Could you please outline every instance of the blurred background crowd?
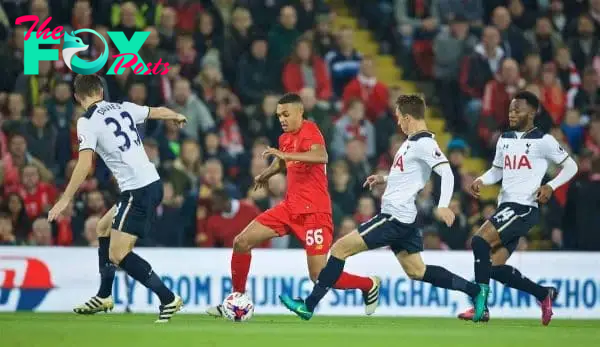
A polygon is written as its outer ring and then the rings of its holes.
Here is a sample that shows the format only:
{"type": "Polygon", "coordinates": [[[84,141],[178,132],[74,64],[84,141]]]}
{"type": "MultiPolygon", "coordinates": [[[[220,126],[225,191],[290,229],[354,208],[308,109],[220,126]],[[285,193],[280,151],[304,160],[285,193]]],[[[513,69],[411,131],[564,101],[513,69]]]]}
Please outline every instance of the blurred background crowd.
{"type": "MultiPolygon", "coordinates": [[[[431,217],[440,189],[435,175],[416,200],[427,249],[468,249],[471,235],[495,209],[498,187],[489,188],[479,202],[465,192],[469,184],[489,166],[497,138],[506,127],[509,101],[517,91],[527,89],[539,96],[542,106],[536,121],[539,128],[554,135],[577,160],[581,171],[573,181],[556,191],[551,202],[542,208],[543,220],[520,244],[519,249],[600,250],[600,113],[594,113],[600,102],[600,0],[158,0],[3,0],[0,7],[0,244],[76,246],[96,246],[95,228],[100,217],[111,207],[118,192],[114,179],[100,159],[67,213],[51,225],[44,216],[69,180],[78,155],[76,120],[84,112],[72,99],[72,73],[61,60],[39,62],[39,75],[23,75],[23,36],[29,27],[15,25],[15,18],[28,14],[51,20],[47,27],[64,26],[67,31],[90,27],[108,39],[111,55],[118,53],[105,32],[122,30],[129,39],[137,31],[151,32],[139,53],[144,62],[169,62],[169,72],[164,75],[135,75],[129,68],[121,75],[105,75],[113,60],[100,72],[106,80],[106,100],[159,106],[163,104],[187,116],[189,125],[180,130],[174,124],[148,121],[143,128],[145,150],[163,178],[165,197],[157,212],[158,220],[151,234],[139,243],[144,246],[187,247],[230,247],[235,237],[254,216],[283,200],[286,190],[285,175],[273,176],[267,189],[252,190],[253,177],[269,165],[260,155],[267,146],[277,146],[281,128],[275,114],[278,98],[285,92],[298,92],[304,101],[306,118],[316,121],[327,140],[330,162],[328,166],[336,239],[377,213],[383,189],[368,192],[361,185],[370,173],[387,173],[395,153],[406,137],[397,130],[392,104],[400,93],[423,92],[430,106],[427,121],[450,160],[455,176],[455,193],[450,206],[458,218],[450,229],[431,217]]],[[[90,48],[79,56],[93,60],[104,51],[101,39],[89,33],[80,36],[90,48]]],[[[286,248],[302,247],[291,237],[270,241],[263,247],[286,248]]],[[[551,168],[547,180],[560,168],[551,168]]]]}

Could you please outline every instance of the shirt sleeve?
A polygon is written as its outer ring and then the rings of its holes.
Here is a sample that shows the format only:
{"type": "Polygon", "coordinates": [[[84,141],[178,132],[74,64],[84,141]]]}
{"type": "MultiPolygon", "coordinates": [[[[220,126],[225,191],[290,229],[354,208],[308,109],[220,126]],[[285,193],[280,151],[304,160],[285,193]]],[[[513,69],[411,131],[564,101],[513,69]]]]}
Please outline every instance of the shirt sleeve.
{"type": "Polygon", "coordinates": [[[500,137],[497,142],[495,154],[492,165],[495,167],[500,168],[504,168],[503,151],[502,153],[503,146],[502,142],[502,138],[500,137]]]}
{"type": "Polygon", "coordinates": [[[544,147],[543,149],[545,158],[557,164],[562,164],[569,156],[569,155],[553,136],[546,134],[544,137],[542,142],[544,147]]]}
{"type": "Polygon", "coordinates": [[[421,154],[420,157],[429,167],[433,169],[439,165],[449,162],[445,155],[440,149],[439,146],[435,140],[427,138],[417,141],[417,146],[419,146],[421,154]]]}
{"type": "Polygon", "coordinates": [[[135,123],[138,124],[142,123],[147,119],[149,115],[150,109],[148,106],[141,106],[133,103],[127,102],[123,102],[122,104],[124,109],[131,115],[135,123]]]}
{"type": "Polygon", "coordinates": [[[310,129],[310,131],[308,131],[304,134],[303,135],[301,148],[307,151],[311,149],[312,145],[318,144],[321,145],[325,146],[325,141],[323,136],[319,129],[316,125],[313,125],[310,129]]]}
{"type": "Polygon", "coordinates": [[[95,151],[97,144],[97,134],[93,131],[93,127],[90,123],[90,120],[86,118],[80,118],[77,122],[77,131],[79,146],[79,151],[89,149],[95,151]]]}

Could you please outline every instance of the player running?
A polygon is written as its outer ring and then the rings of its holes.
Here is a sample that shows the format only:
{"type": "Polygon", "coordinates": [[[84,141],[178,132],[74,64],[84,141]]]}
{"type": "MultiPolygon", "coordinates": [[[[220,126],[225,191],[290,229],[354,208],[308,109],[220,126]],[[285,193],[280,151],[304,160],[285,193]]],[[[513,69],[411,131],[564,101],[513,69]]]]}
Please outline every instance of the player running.
{"type": "MultiPolygon", "coordinates": [[[[254,179],[257,188],[267,184],[270,177],[287,169],[287,177],[288,187],[284,201],[261,214],[244,229],[234,240],[231,268],[233,291],[244,293],[251,260],[251,250],[266,241],[292,232],[303,244],[306,251],[309,276],[314,282],[324,266],[332,243],[333,235],[332,210],[326,173],[326,164],[328,160],[324,139],[316,124],[303,118],[304,109],[301,98],[296,94],[286,94],[279,100],[276,112],[284,132],[279,139],[279,149],[269,148],[262,154],[267,157],[275,157],[271,166],[254,179]]],[[[374,314],[379,298],[379,288],[380,280],[376,278],[361,277],[342,272],[332,286],[338,289],[360,289],[363,293],[366,315],[374,314]]],[[[208,308],[207,314],[222,317],[222,306],[208,308]]]]}
{"type": "Polygon", "coordinates": [[[508,286],[534,295],[541,304],[543,325],[549,325],[552,315],[552,304],[558,294],[556,288],[541,286],[522,275],[517,269],[505,264],[517,245],[520,237],[526,235],[539,220],[538,202],[544,204],[550,199],[554,190],[569,181],[578,172],[577,164],[559,144],[553,136],[542,132],[534,126],[534,119],[539,107],[539,101],[534,94],[525,91],[517,94],[511,102],[509,110],[509,124],[511,131],[504,133],[497,143],[493,166],[470,186],[473,194],[478,197],[482,185],[490,185],[502,180],[502,186],[498,199],[498,208],[494,215],[482,225],[473,238],[471,243],[475,260],[474,266],[475,280],[482,289],[474,302],[475,308],[458,316],[462,319],[471,319],[476,322],[489,320],[487,309],[487,300],[489,293],[489,281],[491,277],[508,286]],[[541,183],[548,167],[548,160],[560,165],[562,169],[554,179],[541,187],[541,183]]]}
{"type": "Polygon", "coordinates": [[[423,241],[421,233],[414,224],[417,213],[415,198],[429,179],[432,170],[441,176],[441,195],[435,215],[449,227],[454,223],[455,215],[448,207],[453,192],[454,178],[448,161],[439,148],[432,133],[428,131],[424,119],[426,106],[422,97],[415,95],[401,95],[396,102],[396,113],[400,127],[408,137],[396,154],[389,176],[373,175],[368,177],[364,185],[371,189],[377,185],[388,183],[382,198],[381,213],[370,220],[360,225],[358,229],[342,238],[333,245],[327,264],[320,274],[313,290],[306,300],[294,299],[284,295],[280,296],[281,302],[290,310],[305,320],[309,320],[319,302],[338,280],[348,257],[367,250],[390,246],[407,275],[412,279],[430,283],[435,286],[464,292],[473,298],[478,295],[479,289],[477,285],[458,276],[439,266],[425,265],[420,255],[423,250],[423,241]]]}
{"type": "Polygon", "coordinates": [[[167,323],[182,306],[182,299],[166,287],[148,262],[132,251],[138,237],[142,237],[148,232],[155,217],[155,212],[162,199],[163,190],[160,178],[154,166],[149,160],[143,147],[136,125],[148,119],[170,120],[182,125],[187,121],[185,117],[163,107],[153,108],[126,102],[121,104],[103,101],[103,85],[100,77],[93,75],[78,75],[74,82],[75,98],[86,111],[78,120],[77,129],[79,144],[79,157],[70,181],[60,199],[49,212],[48,220],[53,221],[67,206],[90,171],[94,152],[98,154],[109,168],[116,179],[121,191],[116,208],[111,209],[102,219],[99,228],[107,228],[107,223],[112,217],[112,229],[109,237],[102,237],[99,241],[99,262],[102,282],[99,294],[83,305],[90,307],[88,313],[93,313],[113,307],[110,291],[114,277],[114,267],[110,266],[111,262],[117,265],[132,277],[157,294],[161,302],[159,316],[155,323],[167,323]]]}

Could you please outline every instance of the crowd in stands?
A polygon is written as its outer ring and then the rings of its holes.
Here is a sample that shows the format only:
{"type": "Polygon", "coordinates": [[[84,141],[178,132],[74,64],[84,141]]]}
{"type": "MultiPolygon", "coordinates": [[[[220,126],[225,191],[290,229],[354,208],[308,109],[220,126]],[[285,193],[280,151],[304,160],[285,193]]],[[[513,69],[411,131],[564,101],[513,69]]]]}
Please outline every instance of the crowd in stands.
{"type": "MultiPolygon", "coordinates": [[[[105,33],[120,30],[130,39],[137,30],[151,32],[139,53],[144,62],[169,62],[169,72],[163,75],[135,75],[129,68],[119,75],[105,74],[113,62],[112,57],[99,73],[106,80],[106,100],[168,107],[189,117],[183,130],[169,122],[148,121],[142,130],[144,148],[163,179],[164,195],[152,233],[139,242],[144,246],[189,247],[230,247],[234,236],[256,215],[283,200],[286,190],[285,175],[274,176],[265,189],[253,189],[253,178],[270,164],[260,154],[269,146],[276,147],[282,131],[275,113],[278,97],[289,91],[302,96],[306,118],[317,122],[327,141],[330,162],[328,166],[336,239],[377,213],[383,190],[366,191],[361,186],[368,174],[388,172],[395,153],[407,137],[397,130],[393,105],[402,88],[377,81],[374,58],[355,49],[353,27],[333,28],[335,14],[323,0],[30,0],[4,0],[0,6],[0,244],[78,246],[95,246],[98,220],[112,205],[119,189],[100,157],[68,211],[54,223],[48,223],[45,215],[68,181],[79,154],[75,123],[84,112],[71,95],[73,74],[62,60],[39,62],[39,75],[23,74],[24,34],[30,27],[14,25],[17,16],[36,14],[41,22],[52,16],[49,28],[64,26],[66,32],[89,27],[108,39],[110,56],[119,52],[105,33]]],[[[593,114],[600,101],[600,0],[379,0],[371,1],[349,0],[345,2],[380,42],[381,50],[395,55],[407,79],[434,81],[436,93],[431,103],[437,104],[454,138],[445,150],[455,174],[455,194],[450,206],[458,218],[450,229],[432,218],[440,188],[435,176],[416,199],[427,249],[467,249],[473,232],[493,213],[496,201],[476,201],[465,192],[474,176],[462,169],[465,158],[475,155],[490,159],[498,137],[506,126],[509,100],[518,90],[527,89],[539,96],[543,106],[537,118],[538,126],[558,138],[579,162],[580,174],[572,183],[558,190],[550,204],[544,208],[544,220],[529,240],[523,239],[519,249],[600,249],[600,235],[589,228],[600,223],[600,117],[593,114]]],[[[79,57],[94,60],[103,52],[103,42],[90,32],[77,35],[91,47],[79,57]]],[[[294,238],[286,237],[269,242],[263,247],[288,248],[302,247],[294,238]]]]}

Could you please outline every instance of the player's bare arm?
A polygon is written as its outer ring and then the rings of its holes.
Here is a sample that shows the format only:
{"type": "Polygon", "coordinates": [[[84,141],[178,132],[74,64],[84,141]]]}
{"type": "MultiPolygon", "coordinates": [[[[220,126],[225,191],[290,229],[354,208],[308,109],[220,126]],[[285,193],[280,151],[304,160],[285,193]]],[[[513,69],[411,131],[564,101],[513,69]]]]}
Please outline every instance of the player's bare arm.
{"type": "Polygon", "coordinates": [[[259,189],[265,186],[270,178],[275,175],[284,171],[285,169],[285,161],[278,158],[272,162],[270,166],[253,179],[255,180],[254,186],[253,190],[259,189]]]}
{"type": "Polygon", "coordinates": [[[320,144],[312,144],[308,152],[283,152],[277,149],[269,147],[263,152],[263,156],[266,157],[274,156],[282,160],[287,161],[296,161],[305,163],[316,164],[328,164],[328,155],[326,150],[324,146],[320,144]]]}
{"type": "Polygon", "coordinates": [[[70,180],[63,194],[49,212],[48,217],[48,221],[53,221],[59,216],[68,205],[81,185],[85,180],[92,168],[93,156],[94,151],[90,149],[86,149],[79,152],[78,160],[70,180]]]}
{"type": "Polygon", "coordinates": [[[493,166],[481,176],[474,180],[472,184],[470,185],[469,190],[470,194],[477,198],[481,197],[480,196],[480,191],[482,186],[495,184],[501,180],[503,176],[503,169],[497,166],[493,166]]]}
{"type": "Polygon", "coordinates": [[[158,120],[168,120],[175,121],[181,127],[185,125],[187,120],[185,116],[173,111],[168,108],[164,107],[151,107],[149,113],[148,118],[158,120]]]}

